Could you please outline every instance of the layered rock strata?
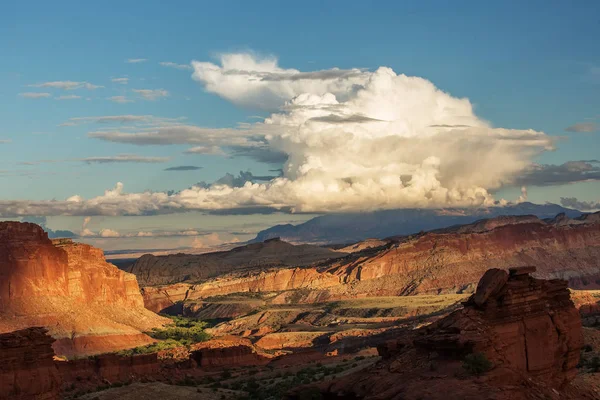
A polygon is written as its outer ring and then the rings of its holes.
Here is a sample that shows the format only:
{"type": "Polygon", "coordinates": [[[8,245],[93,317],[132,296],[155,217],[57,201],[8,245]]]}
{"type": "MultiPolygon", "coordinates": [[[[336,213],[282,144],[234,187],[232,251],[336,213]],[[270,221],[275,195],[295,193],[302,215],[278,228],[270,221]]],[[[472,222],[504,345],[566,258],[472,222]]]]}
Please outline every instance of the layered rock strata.
{"type": "Polygon", "coordinates": [[[503,217],[410,237],[391,238],[385,246],[362,249],[345,257],[322,262],[318,265],[290,268],[250,269],[243,272],[225,273],[219,276],[194,282],[181,282],[173,285],[147,286],[143,288],[145,306],[158,312],[179,301],[200,299],[240,292],[296,291],[296,295],[281,296],[282,302],[299,302],[310,303],[358,297],[451,293],[472,293],[480,276],[489,268],[507,269],[512,266],[537,266],[536,277],[547,279],[566,279],[572,288],[600,289],[600,212],[573,219],[560,215],[552,220],[542,220],[532,216],[503,217]]]}
{"type": "Polygon", "coordinates": [[[496,367],[504,367],[531,375],[555,387],[559,388],[573,379],[577,372],[576,368],[583,343],[581,320],[578,311],[571,300],[566,280],[543,280],[532,278],[529,274],[536,270],[531,267],[509,269],[509,273],[496,269],[488,270],[480,281],[475,294],[466,303],[464,308],[455,312],[424,330],[422,336],[415,340],[416,345],[429,351],[448,352],[459,354],[482,352],[496,367]]]}
{"type": "Polygon", "coordinates": [[[45,326],[56,340],[54,347],[57,353],[69,356],[92,354],[152,343],[152,339],[142,333],[165,324],[167,320],[145,309],[135,276],[120,270],[111,264],[107,263],[101,250],[65,239],[50,241],[42,228],[34,224],[14,222],[0,222],[0,333],[33,326],[45,326]]]}
{"type": "MultiPolygon", "coordinates": [[[[510,273],[497,269],[492,269],[486,272],[478,284],[476,293],[466,301],[463,308],[452,313],[438,321],[413,333],[383,343],[377,348],[384,359],[370,369],[319,386],[318,390],[327,398],[380,399],[504,399],[597,399],[597,395],[584,387],[574,387],[569,384],[576,375],[576,367],[583,344],[582,329],[579,314],[570,299],[566,281],[535,279],[528,274],[536,270],[530,267],[510,269],[510,273]]],[[[302,388],[290,394],[291,399],[301,398],[302,388]]]]}
{"type": "Polygon", "coordinates": [[[61,378],[53,360],[54,353],[52,347],[53,339],[47,335],[45,328],[31,328],[0,335],[0,399],[27,400],[53,400],[58,398],[61,384],[61,378]]]}

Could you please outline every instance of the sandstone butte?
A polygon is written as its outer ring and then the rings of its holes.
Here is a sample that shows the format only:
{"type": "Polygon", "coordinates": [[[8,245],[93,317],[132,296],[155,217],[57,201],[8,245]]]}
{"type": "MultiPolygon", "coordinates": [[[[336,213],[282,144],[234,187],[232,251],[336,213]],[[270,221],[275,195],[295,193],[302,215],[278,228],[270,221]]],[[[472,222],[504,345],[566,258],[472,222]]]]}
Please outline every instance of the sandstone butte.
{"type": "MultiPolygon", "coordinates": [[[[476,293],[465,302],[464,307],[431,324],[403,337],[385,342],[377,348],[383,359],[371,368],[315,387],[325,398],[406,400],[427,399],[437,400],[456,399],[595,399],[599,396],[585,387],[570,385],[577,372],[577,366],[583,342],[581,321],[577,310],[570,299],[566,280],[537,280],[527,273],[536,269],[515,268],[508,272],[498,269],[487,270],[479,282],[476,293]],[[462,363],[468,354],[479,354],[489,360],[488,371],[477,377],[466,372],[462,363]]],[[[308,388],[298,388],[288,399],[300,399],[308,388]]]]}
{"type": "Polygon", "coordinates": [[[56,354],[68,356],[94,354],[147,344],[155,341],[142,332],[161,326],[168,321],[144,308],[138,284],[134,275],[124,272],[106,262],[102,250],[83,244],[75,243],[70,240],[59,240],[51,241],[41,227],[30,223],[0,222],[0,333],[35,326],[46,327],[56,340],[53,345],[56,354]]]}
{"type": "MultiPolygon", "coordinates": [[[[152,276],[168,276],[171,270],[179,271],[179,262],[183,256],[150,256],[139,260],[131,270],[144,280],[142,290],[146,307],[157,312],[184,300],[193,300],[242,292],[283,292],[276,301],[286,303],[292,300],[307,303],[357,297],[452,293],[472,293],[479,277],[489,268],[506,269],[511,266],[533,265],[537,267],[536,277],[547,279],[558,278],[568,280],[570,287],[580,289],[600,289],[600,274],[597,269],[600,256],[600,212],[571,220],[562,214],[551,220],[542,220],[534,216],[502,217],[479,221],[471,224],[405,237],[388,238],[382,246],[351,245],[343,251],[354,248],[360,250],[340,258],[339,252],[330,254],[330,258],[310,264],[291,266],[282,263],[277,267],[266,265],[253,266],[246,263],[240,270],[231,265],[219,276],[185,278],[175,272],[176,282],[166,285],[156,283],[164,280],[152,280],[152,276]]],[[[191,256],[185,259],[186,270],[203,269],[202,265],[191,256]]],[[[212,257],[228,257],[223,252],[212,257]]],[[[268,245],[264,243],[251,246],[268,245]]]]}

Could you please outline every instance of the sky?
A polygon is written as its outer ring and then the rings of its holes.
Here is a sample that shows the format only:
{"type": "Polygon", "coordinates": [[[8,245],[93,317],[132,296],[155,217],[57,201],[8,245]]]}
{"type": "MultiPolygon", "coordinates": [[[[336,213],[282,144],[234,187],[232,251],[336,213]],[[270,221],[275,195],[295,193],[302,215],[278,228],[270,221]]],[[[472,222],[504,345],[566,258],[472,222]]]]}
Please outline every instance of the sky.
{"type": "Polygon", "coordinates": [[[298,223],[325,213],[413,207],[422,208],[497,206],[517,201],[550,202],[587,211],[600,209],[600,49],[600,2],[529,1],[525,2],[438,1],[322,2],[229,1],[217,2],[135,2],[7,1],[0,16],[0,219],[38,218],[48,229],[67,230],[106,249],[201,247],[248,240],[262,229],[278,223],[298,223]]]}

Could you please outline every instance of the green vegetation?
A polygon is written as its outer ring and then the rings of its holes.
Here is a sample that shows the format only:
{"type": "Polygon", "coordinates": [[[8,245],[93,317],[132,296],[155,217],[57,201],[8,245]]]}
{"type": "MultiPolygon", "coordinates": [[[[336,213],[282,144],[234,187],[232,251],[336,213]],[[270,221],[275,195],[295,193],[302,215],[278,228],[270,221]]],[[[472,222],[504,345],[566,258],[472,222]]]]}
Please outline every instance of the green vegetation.
{"type": "Polygon", "coordinates": [[[163,315],[173,320],[173,323],[162,329],[156,328],[149,332],[144,332],[149,336],[160,341],[156,343],[125,350],[118,352],[118,354],[126,356],[141,354],[148,354],[183,346],[189,346],[195,343],[206,341],[210,339],[210,335],[204,331],[208,324],[195,318],[190,318],[179,316],[173,316],[163,315]]]}
{"type": "Polygon", "coordinates": [[[471,375],[478,376],[488,371],[492,368],[492,364],[483,353],[471,353],[466,356],[463,362],[463,368],[471,375]]]}
{"type": "Polygon", "coordinates": [[[161,340],[173,340],[178,342],[182,345],[190,345],[194,343],[202,342],[210,339],[210,335],[203,330],[209,325],[205,322],[194,318],[188,318],[180,316],[167,316],[173,320],[173,325],[160,329],[156,328],[147,333],[150,337],[161,340]]]}
{"type": "Polygon", "coordinates": [[[155,343],[149,345],[136,347],[137,348],[128,349],[117,352],[118,355],[127,356],[143,354],[149,354],[178,347],[187,345],[177,340],[170,339],[169,339],[155,343]]]}

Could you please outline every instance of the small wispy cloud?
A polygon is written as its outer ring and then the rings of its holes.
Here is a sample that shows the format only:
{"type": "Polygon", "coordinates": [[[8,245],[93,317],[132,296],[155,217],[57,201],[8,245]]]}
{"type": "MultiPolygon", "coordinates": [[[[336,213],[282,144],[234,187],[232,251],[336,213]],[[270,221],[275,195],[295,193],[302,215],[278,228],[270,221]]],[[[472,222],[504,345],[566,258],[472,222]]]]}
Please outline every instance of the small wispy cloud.
{"type": "Polygon", "coordinates": [[[66,90],[70,90],[81,89],[81,88],[89,90],[94,90],[99,88],[103,88],[105,86],[97,85],[83,81],[84,82],[74,81],[49,81],[51,82],[46,82],[28,85],[28,87],[49,88],[59,89],[66,90]]]}
{"type": "Polygon", "coordinates": [[[57,100],[68,100],[81,99],[82,97],[83,96],[73,95],[63,95],[65,96],[59,96],[54,98],[57,100]]]}
{"type": "Polygon", "coordinates": [[[140,63],[148,61],[146,58],[131,58],[124,61],[127,63],[140,63]]]}
{"type": "Polygon", "coordinates": [[[153,157],[141,156],[133,154],[121,154],[115,156],[93,157],[82,158],[76,160],[85,162],[89,164],[94,163],[104,164],[111,163],[162,163],[166,162],[171,159],[167,157],[153,157]]]}
{"type": "Polygon", "coordinates": [[[565,127],[565,131],[569,132],[586,133],[594,132],[594,131],[598,130],[598,127],[596,123],[590,122],[587,122],[583,123],[577,123],[573,125],[566,128],[565,127]]]}
{"type": "Polygon", "coordinates": [[[184,154],[195,154],[216,155],[223,155],[225,154],[222,149],[218,146],[197,146],[188,149],[184,151],[184,154]]]}
{"type": "Polygon", "coordinates": [[[44,159],[46,160],[28,161],[24,161],[16,163],[19,165],[24,165],[31,166],[43,164],[52,163],[57,163],[66,161],[68,160],[62,160],[44,159]]]}
{"type": "Polygon", "coordinates": [[[133,89],[133,92],[138,94],[143,98],[146,100],[150,100],[153,101],[158,99],[159,98],[165,97],[169,96],[169,92],[167,90],[161,89],[133,89]]]}
{"type": "Polygon", "coordinates": [[[25,92],[23,93],[19,93],[19,96],[25,98],[34,99],[47,98],[51,96],[51,94],[46,92],[25,92]]]}
{"type": "Polygon", "coordinates": [[[185,165],[184,166],[180,166],[170,167],[163,170],[165,171],[193,171],[202,169],[202,167],[194,166],[189,166],[185,165]]]}
{"type": "Polygon", "coordinates": [[[10,139],[0,139],[0,144],[8,144],[12,142],[10,139]]]}
{"type": "Polygon", "coordinates": [[[191,65],[187,64],[180,64],[172,62],[161,62],[159,63],[161,66],[173,68],[181,70],[193,70],[193,68],[191,65]]]}
{"type": "Polygon", "coordinates": [[[129,80],[129,78],[127,77],[121,77],[119,78],[113,78],[112,77],[111,82],[116,83],[122,84],[124,85],[128,84],[129,80]]]}
{"type": "Polygon", "coordinates": [[[125,96],[119,95],[121,96],[114,96],[107,98],[109,100],[116,103],[130,103],[134,101],[130,99],[129,99],[125,96]]]}
{"type": "MultiPolygon", "coordinates": [[[[73,117],[58,126],[72,126],[92,123],[105,124],[109,125],[112,124],[133,124],[132,128],[139,129],[154,129],[158,127],[163,127],[169,125],[179,125],[184,118],[185,117],[172,118],[160,117],[152,115],[139,115],[126,114],[122,115],[110,115],[100,116],[78,117],[73,117]]],[[[119,129],[123,129],[126,127],[119,127],[119,129]]]]}

